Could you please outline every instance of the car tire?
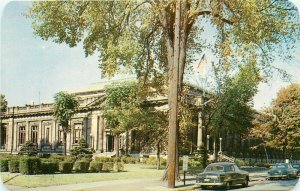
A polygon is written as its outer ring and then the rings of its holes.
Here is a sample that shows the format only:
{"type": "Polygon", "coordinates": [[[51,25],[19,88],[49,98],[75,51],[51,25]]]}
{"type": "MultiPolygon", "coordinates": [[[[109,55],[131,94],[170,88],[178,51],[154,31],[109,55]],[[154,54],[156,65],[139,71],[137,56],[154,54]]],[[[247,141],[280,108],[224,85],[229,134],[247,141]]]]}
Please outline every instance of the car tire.
{"type": "Polygon", "coordinates": [[[249,183],[247,176],[246,179],[245,179],[243,184],[241,185],[244,187],[248,187],[248,183],[249,183]]]}
{"type": "Polygon", "coordinates": [[[231,182],[226,182],[225,185],[225,190],[229,190],[231,187],[231,182]]]}
{"type": "Polygon", "coordinates": [[[287,180],[293,179],[291,178],[293,177],[289,174],[288,173],[287,180]]]}

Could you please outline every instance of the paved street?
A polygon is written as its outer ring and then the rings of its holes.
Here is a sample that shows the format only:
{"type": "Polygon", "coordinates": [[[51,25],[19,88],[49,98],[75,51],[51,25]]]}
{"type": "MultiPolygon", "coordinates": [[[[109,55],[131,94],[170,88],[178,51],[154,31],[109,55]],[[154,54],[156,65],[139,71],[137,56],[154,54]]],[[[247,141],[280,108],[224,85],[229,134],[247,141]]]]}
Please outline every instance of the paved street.
{"type": "MultiPolygon", "coordinates": [[[[238,191],[289,191],[293,189],[297,183],[299,179],[295,179],[291,180],[285,180],[269,181],[265,181],[257,182],[259,181],[251,182],[249,185],[249,187],[245,188],[238,186],[233,187],[231,190],[238,191]]],[[[210,191],[216,191],[218,190],[210,189],[210,191]]],[[[202,189],[197,189],[200,190],[202,189]]],[[[294,190],[297,191],[299,190],[294,190]]]]}

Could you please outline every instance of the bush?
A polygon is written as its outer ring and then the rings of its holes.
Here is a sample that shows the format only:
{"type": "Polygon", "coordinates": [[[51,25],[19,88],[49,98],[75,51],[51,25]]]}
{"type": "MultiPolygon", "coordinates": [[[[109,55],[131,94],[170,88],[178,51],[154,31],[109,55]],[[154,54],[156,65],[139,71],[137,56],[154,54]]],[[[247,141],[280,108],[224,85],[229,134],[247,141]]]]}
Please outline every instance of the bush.
{"type": "Polygon", "coordinates": [[[157,159],[154,157],[149,157],[149,158],[145,160],[145,164],[150,165],[157,165],[157,159]]]}
{"type": "Polygon", "coordinates": [[[58,171],[58,162],[54,160],[50,161],[45,161],[47,160],[41,162],[41,170],[43,174],[53,174],[58,171]]]}
{"type": "Polygon", "coordinates": [[[39,158],[33,157],[25,157],[20,159],[19,169],[20,173],[25,174],[31,175],[32,174],[38,174],[40,172],[41,160],[39,158]]]}
{"type": "Polygon", "coordinates": [[[83,160],[78,160],[80,161],[76,161],[74,165],[74,170],[77,172],[88,172],[89,166],[89,161],[83,160]]]}
{"type": "Polygon", "coordinates": [[[98,172],[102,171],[103,163],[101,162],[94,161],[90,162],[90,171],[94,172],[98,172]]]}
{"type": "Polygon", "coordinates": [[[59,162],[65,160],[65,156],[61,155],[50,155],[48,159],[55,160],[59,162]]]}
{"type": "Polygon", "coordinates": [[[69,161],[63,161],[59,162],[59,171],[63,173],[71,173],[73,168],[73,162],[69,161]]]}
{"type": "Polygon", "coordinates": [[[140,160],[139,157],[130,157],[124,156],[126,157],[122,157],[121,160],[126,164],[134,164],[139,163],[140,160]]]}
{"type": "Polygon", "coordinates": [[[37,154],[37,146],[30,141],[27,141],[21,148],[18,154],[21,155],[32,156],[36,156],[37,154]]]}
{"type": "Polygon", "coordinates": [[[89,147],[85,140],[86,139],[80,139],[79,144],[72,149],[70,151],[71,155],[76,156],[79,160],[82,157],[86,157],[86,156],[91,158],[94,151],[90,148],[89,147]]]}
{"type": "Polygon", "coordinates": [[[124,171],[124,163],[122,162],[115,162],[113,168],[114,171],[119,172],[124,171]]]}
{"type": "Polygon", "coordinates": [[[102,171],[109,172],[113,170],[114,164],[113,162],[104,162],[103,164],[102,171]]]}
{"type": "Polygon", "coordinates": [[[102,163],[107,162],[112,162],[115,160],[113,158],[107,157],[95,157],[95,161],[100,162],[104,162],[102,163]]]}
{"type": "Polygon", "coordinates": [[[8,163],[9,159],[5,158],[1,159],[0,160],[0,171],[3,172],[8,172],[8,163]]]}
{"type": "Polygon", "coordinates": [[[19,159],[15,158],[17,159],[13,159],[9,160],[8,164],[9,172],[14,173],[18,173],[19,171],[19,159]]]}

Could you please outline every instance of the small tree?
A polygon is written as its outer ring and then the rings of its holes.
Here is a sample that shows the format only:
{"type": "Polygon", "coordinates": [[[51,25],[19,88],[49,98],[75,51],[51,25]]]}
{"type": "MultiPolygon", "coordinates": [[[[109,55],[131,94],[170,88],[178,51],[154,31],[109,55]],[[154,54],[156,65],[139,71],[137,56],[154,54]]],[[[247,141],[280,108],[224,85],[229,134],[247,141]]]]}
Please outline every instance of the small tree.
{"type": "Polygon", "coordinates": [[[37,155],[37,148],[35,144],[30,141],[27,141],[21,148],[18,154],[20,155],[35,156],[37,155]]]}
{"type": "Polygon", "coordinates": [[[67,92],[58,92],[54,97],[55,102],[54,105],[54,115],[55,117],[61,125],[63,129],[63,137],[64,151],[64,155],[66,155],[66,141],[67,133],[69,130],[69,123],[71,119],[79,105],[79,103],[77,99],[76,99],[74,95],[66,93],[67,92]]]}
{"type": "Polygon", "coordinates": [[[83,157],[85,157],[91,155],[93,152],[94,151],[90,148],[85,139],[80,139],[79,144],[79,145],[72,149],[71,149],[70,153],[78,158],[83,157]]]}

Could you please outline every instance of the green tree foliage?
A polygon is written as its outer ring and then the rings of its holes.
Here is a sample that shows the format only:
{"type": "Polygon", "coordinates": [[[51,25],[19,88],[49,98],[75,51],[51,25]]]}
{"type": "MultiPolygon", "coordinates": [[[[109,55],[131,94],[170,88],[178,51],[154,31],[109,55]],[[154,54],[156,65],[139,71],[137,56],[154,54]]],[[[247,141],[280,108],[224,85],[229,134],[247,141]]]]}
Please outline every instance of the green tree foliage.
{"type": "Polygon", "coordinates": [[[70,154],[76,156],[78,158],[88,157],[92,157],[93,150],[90,148],[85,139],[80,139],[78,146],[76,146],[72,149],[70,150],[70,154]]]}
{"type": "Polygon", "coordinates": [[[273,106],[265,111],[265,114],[261,114],[257,116],[256,121],[256,126],[251,132],[254,137],[261,138],[264,136],[263,143],[267,146],[274,149],[280,149],[283,153],[284,157],[291,158],[294,152],[299,149],[300,145],[300,103],[300,84],[292,84],[284,88],[283,88],[278,92],[277,97],[273,102],[273,106]]]}
{"type": "Polygon", "coordinates": [[[252,116],[253,114],[252,103],[254,95],[257,93],[257,86],[261,79],[259,75],[259,70],[255,68],[255,65],[243,65],[236,74],[231,77],[226,77],[223,83],[218,88],[215,95],[212,95],[212,99],[214,99],[209,106],[210,113],[208,114],[209,118],[207,124],[210,128],[209,133],[218,138],[221,133],[228,132],[237,133],[241,133],[245,132],[246,128],[252,127],[252,116]]]}
{"type": "Polygon", "coordinates": [[[35,156],[36,156],[38,152],[37,151],[37,145],[33,144],[31,141],[27,141],[24,145],[23,144],[19,152],[17,153],[20,155],[35,156]]]}
{"type": "Polygon", "coordinates": [[[7,103],[8,105],[6,98],[5,100],[5,95],[1,94],[0,95],[0,106],[1,112],[5,112],[7,109],[7,103]]]}
{"type": "MultiPolygon", "coordinates": [[[[106,99],[106,106],[104,109],[104,116],[106,120],[106,125],[115,135],[119,135],[122,133],[129,133],[130,130],[134,130],[136,133],[136,141],[139,145],[142,150],[146,150],[151,149],[154,147],[160,147],[159,149],[165,145],[165,138],[167,130],[166,115],[164,112],[155,110],[151,105],[151,101],[146,101],[146,96],[145,98],[142,91],[140,93],[137,82],[125,82],[111,85],[106,87],[107,98],[106,99]]],[[[126,139],[126,154],[128,154],[128,144],[126,139]]]]}
{"type": "Polygon", "coordinates": [[[79,103],[75,96],[71,94],[64,92],[58,92],[54,97],[54,115],[62,127],[63,129],[63,136],[64,152],[65,156],[66,154],[66,139],[67,133],[70,129],[70,128],[69,124],[71,119],[79,105],[79,103]]]}

